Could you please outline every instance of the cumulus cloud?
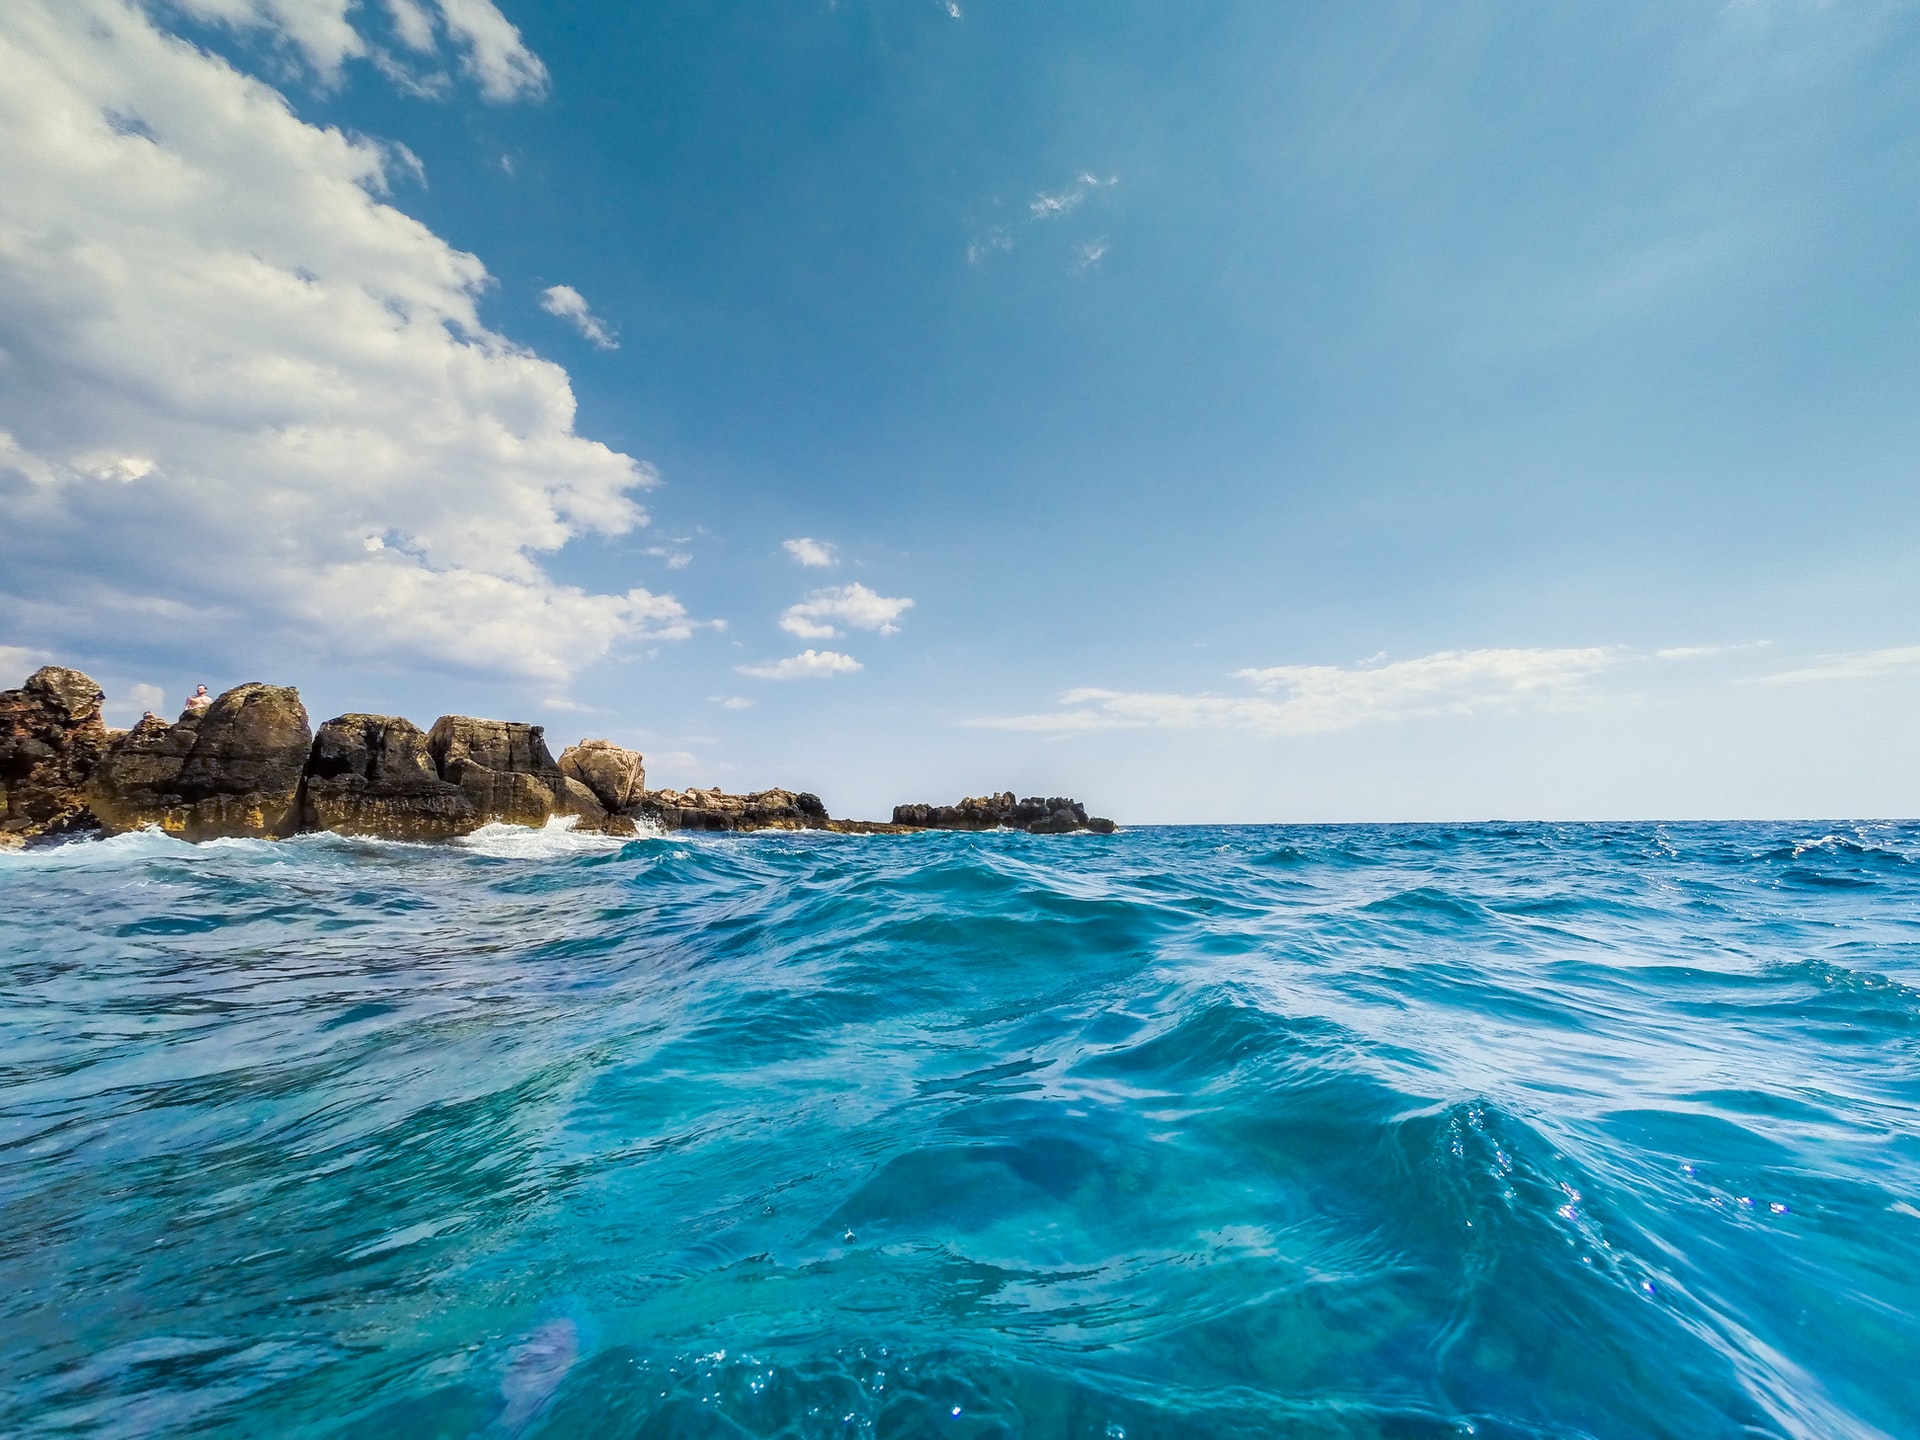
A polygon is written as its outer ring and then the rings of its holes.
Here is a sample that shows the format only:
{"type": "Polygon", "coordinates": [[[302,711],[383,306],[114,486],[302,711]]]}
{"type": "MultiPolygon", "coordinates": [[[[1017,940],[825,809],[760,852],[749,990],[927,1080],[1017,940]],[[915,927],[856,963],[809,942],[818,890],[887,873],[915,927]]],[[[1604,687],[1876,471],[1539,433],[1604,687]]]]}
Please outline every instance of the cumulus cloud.
{"type": "Polygon", "coordinates": [[[575,288],[565,285],[553,285],[542,292],[541,306],[547,313],[566,320],[586,339],[598,348],[608,350],[619,348],[617,339],[605,324],[592,313],[584,297],[575,288]]]}
{"type": "Polygon", "coordinates": [[[439,63],[451,55],[488,100],[502,102],[544,95],[549,80],[543,63],[525,46],[520,33],[488,0],[390,0],[382,6],[393,43],[426,68],[408,64],[378,35],[370,35],[363,22],[373,16],[355,0],[171,0],[173,7],[198,20],[268,39],[325,85],[337,84],[346,61],[364,58],[415,93],[440,93],[448,81],[439,63]]]}
{"type": "Polygon", "coordinates": [[[1580,694],[1585,682],[1626,658],[1616,647],[1445,651],[1406,661],[1349,666],[1281,666],[1233,671],[1255,694],[1227,695],[1077,689],[1060,696],[1062,709],[1053,713],[976,720],[967,723],[993,728],[1063,734],[1125,728],[1210,729],[1239,730],[1267,736],[1301,736],[1343,730],[1369,723],[1448,715],[1463,716],[1525,704],[1561,703],[1580,694]]]}
{"type": "Polygon", "coordinates": [[[1044,192],[1037,194],[1029,206],[1029,215],[1034,219],[1051,219],[1066,215],[1076,209],[1091,195],[1101,189],[1117,185],[1117,177],[1111,176],[1103,180],[1090,173],[1082,173],[1073,183],[1060,191],[1050,194],[1044,192]]]}
{"type": "MultiPolygon", "coordinates": [[[[796,562],[804,567],[833,567],[837,562],[836,549],[831,544],[808,537],[799,537],[783,541],[783,548],[796,562]]],[[[0,450],[0,459],[4,459],[4,452],[0,450]]]]}
{"type": "Polygon", "coordinates": [[[816,590],[803,601],[787,608],[779,622],[782,629],[803,639],[826,639],[836,637],[840,632],[832,622],[836,621],[853,628],[889,635],[899,631],[895,621],[915,603],[909,598],[884,597],[856,582],[849,585],[816,590]]]}
{"type": "Polygon", "coordinates": [[[756,678],[781,681],[804,679],[821,679],[861,671],[863,667],[860,662],[848,655],[832,651],[818,651],[810,648],[797,655],[773,662],[735,667],[740,673],[756,678]]]}
{"type": "MultiPolygon", "coordinates": [[[[377,144],[300,122],[277,92],[157,29],[145,12],[114,0],[15,0],[0,14],[0,322],[0,501],[9,517],[8,563],[0,573],[0,625],[47,642],[138,644],[232,635],[303,651],[448,665],[556,682],[620,644],[688,635],[692,622],[677,600],[640,589],[605,595],[551,579],[538,558],[585,534],[619,535],[647,522],[632,495],[657,479],[645,465],[574,432],[575,401],[566,372],[485,328],[477,309],[485,268],[379,198],[395,157],[377,144]]],[[[199,0],[213,18],[302,14],[294,41],[324,59],[326,3],[199,0]]]]}

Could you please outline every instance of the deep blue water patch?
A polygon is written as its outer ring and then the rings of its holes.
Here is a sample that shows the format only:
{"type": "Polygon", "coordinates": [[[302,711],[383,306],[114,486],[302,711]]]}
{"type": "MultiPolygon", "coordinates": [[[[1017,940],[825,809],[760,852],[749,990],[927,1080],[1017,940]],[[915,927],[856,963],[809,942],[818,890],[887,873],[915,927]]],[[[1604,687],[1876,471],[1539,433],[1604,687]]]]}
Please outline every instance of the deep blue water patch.
{"type": "Polygon", "coordinates": [[[188,847],[151,834],[0,858],[0,1423],[7,1436],[425,1437],[1916,1436],[1920,1417],[1920,824],[1157,828],[1113,836],[714,837],[628,842],[500,830],[443,849],[323,839],[188,847]]]}

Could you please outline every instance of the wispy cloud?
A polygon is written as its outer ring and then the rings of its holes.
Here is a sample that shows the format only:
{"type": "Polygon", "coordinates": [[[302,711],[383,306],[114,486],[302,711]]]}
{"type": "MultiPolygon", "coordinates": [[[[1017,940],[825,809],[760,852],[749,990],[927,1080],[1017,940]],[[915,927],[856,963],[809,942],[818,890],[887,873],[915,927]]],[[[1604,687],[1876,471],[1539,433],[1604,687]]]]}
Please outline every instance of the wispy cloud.
{"type": "Polygon", "coordinates": [[[756,678],[779,681],[828,678],[861,671],[863,667],[860,662],[848,655],[832,651],[819,651],[809,648],[800,654],[773,662],[735,667],[739,673],[756,678]]]}
{"type": "Polygon", "coordinates": [[[40,649],[0,644],[0,689],[13,688],[28,675],[52,660],[50,653],[40,649]]]}
{"type": "Polygon", "coordinates": [[[707,697],[709,701],[729,710],[742,710],[753,707],[756,702],[749,698],[736,695],[715,695],[707,697]]]}
{"type": "Polygon", "coordinates": [[[976,726],[1060,734],[1124,728],[1207,729],[1238,730],[1271,737],[1328,733],[1373,723],[1437,716],[1461,716],[1529,704],[1566,703],[1580,694],[1588,680],[1627,658],[1619,647],[1450,650],[1400,662],[1371,661],[1355,666],[1282,666],[1239,670],[1231,675],[1257,693],[1250,695],[1191,694],[1080,689],[1062,694],[1056,713],[970,720],[976,726]]]}
{"type": "Polygon", "coordinates": [[[977,265],[991,254],[1011,251],[1014,247],[1014,241],[1010,232],[1005,227],[996,227],[969,242],[967,250],[967,263],[977,265]]]}
{"type": "Polygon", "coordinates": [[[1110,176],[1103,180],[1090,173],[1083,172],[1070,186],[1051,194],[1043,192],[1037,194],[1029,206],[1029,216],[1034,219],[1046,219],[1057,218],[1073,211],[1091,194],[1117,184],[1117,177],[1110,176]]]}
{"type": "Polygon", "coordinates": [[[1756,677],[1753,683],[1770,684],[1794,684],[1836,680],[1869,679],[1920,668],[1920,646],[1905,646],[1821,656],[1814,664],[1803,668],[1756,677]]]}
{"type": "Polygon", "coordinates": [[[783,548],[796,562],[804,567],[830,568],[837,564],[837,552],[833,544],[808,537],[798,537],[783,541],[783,548]]]}
{"type": "Polygon", "coordinates": [[[1670,647],[1654,651],[1654,658],[1663,661],[1692,661],[1710,659],[1766,648],[1773,642],[1762,640],[1728,645],[1670,647]]]}
{"type": "Polygon", "coordinates": [[[856,581],[849,585],[816,590],[806,599],[787,608],[780,621],[780,628],[803,639],[830,639],[840,634],[833,622],[886,635],[897,633],[898,627],[894,622],[915,603],[912,599],[882,596],[856,581]]]}
{"type": "Polygon", "coordinates": [[[572,287],[564,285],[554,285],[542,292],[541,307],[548,313],[571,323],[585,339],[600,349],[609,350],[618,348],[618,343],[612,331],[593,313],[582,295],[572,287]]]}
{"type": "Polygon", "coordinates": [[[1103,239],[1075,246],[1075,270],[1085,270],[1097,266],[1108,251],[1108,243],[1103,239]]]}

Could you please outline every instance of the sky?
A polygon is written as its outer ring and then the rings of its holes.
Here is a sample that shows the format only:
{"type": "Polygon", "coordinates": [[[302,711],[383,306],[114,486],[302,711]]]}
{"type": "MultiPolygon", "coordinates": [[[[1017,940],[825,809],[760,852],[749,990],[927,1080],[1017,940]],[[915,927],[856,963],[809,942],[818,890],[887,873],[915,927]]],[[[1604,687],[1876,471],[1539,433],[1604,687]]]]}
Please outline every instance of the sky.
{"type": "Polygon", "coordinates": [[[542,722],[554,747],[600,735],[644,751],[652,785],[812,789],[840,816],[999,790],[1072,795],[1124,822],[1914,816],[1920,813],[1920,82],[1920,10],[1880,0],[1619,4],[1014,0],[9,0],[0,23],[0,684],[52,660],[93,673],[118,724],[249,679],[298,684],[312,713],[475,714],[542,722]]]}

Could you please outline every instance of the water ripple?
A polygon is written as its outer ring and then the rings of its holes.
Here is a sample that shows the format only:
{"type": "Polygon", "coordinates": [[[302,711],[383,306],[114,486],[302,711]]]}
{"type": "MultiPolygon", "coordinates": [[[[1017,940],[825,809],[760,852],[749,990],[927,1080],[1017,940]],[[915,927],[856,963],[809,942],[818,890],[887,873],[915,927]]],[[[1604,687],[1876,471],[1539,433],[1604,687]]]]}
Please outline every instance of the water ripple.
{"type": "Polygon", "coordinates": [[[497,827],[445,848],[323,837],[189,847],[153,833],[0,858],[0,1431],[39,1436],[1097,1436],[1895,1436],[1915,1433],[1920,1386],[1920,825],[1193,827],[1059,841],[1014,834],[605,838],[497,827]]]}

